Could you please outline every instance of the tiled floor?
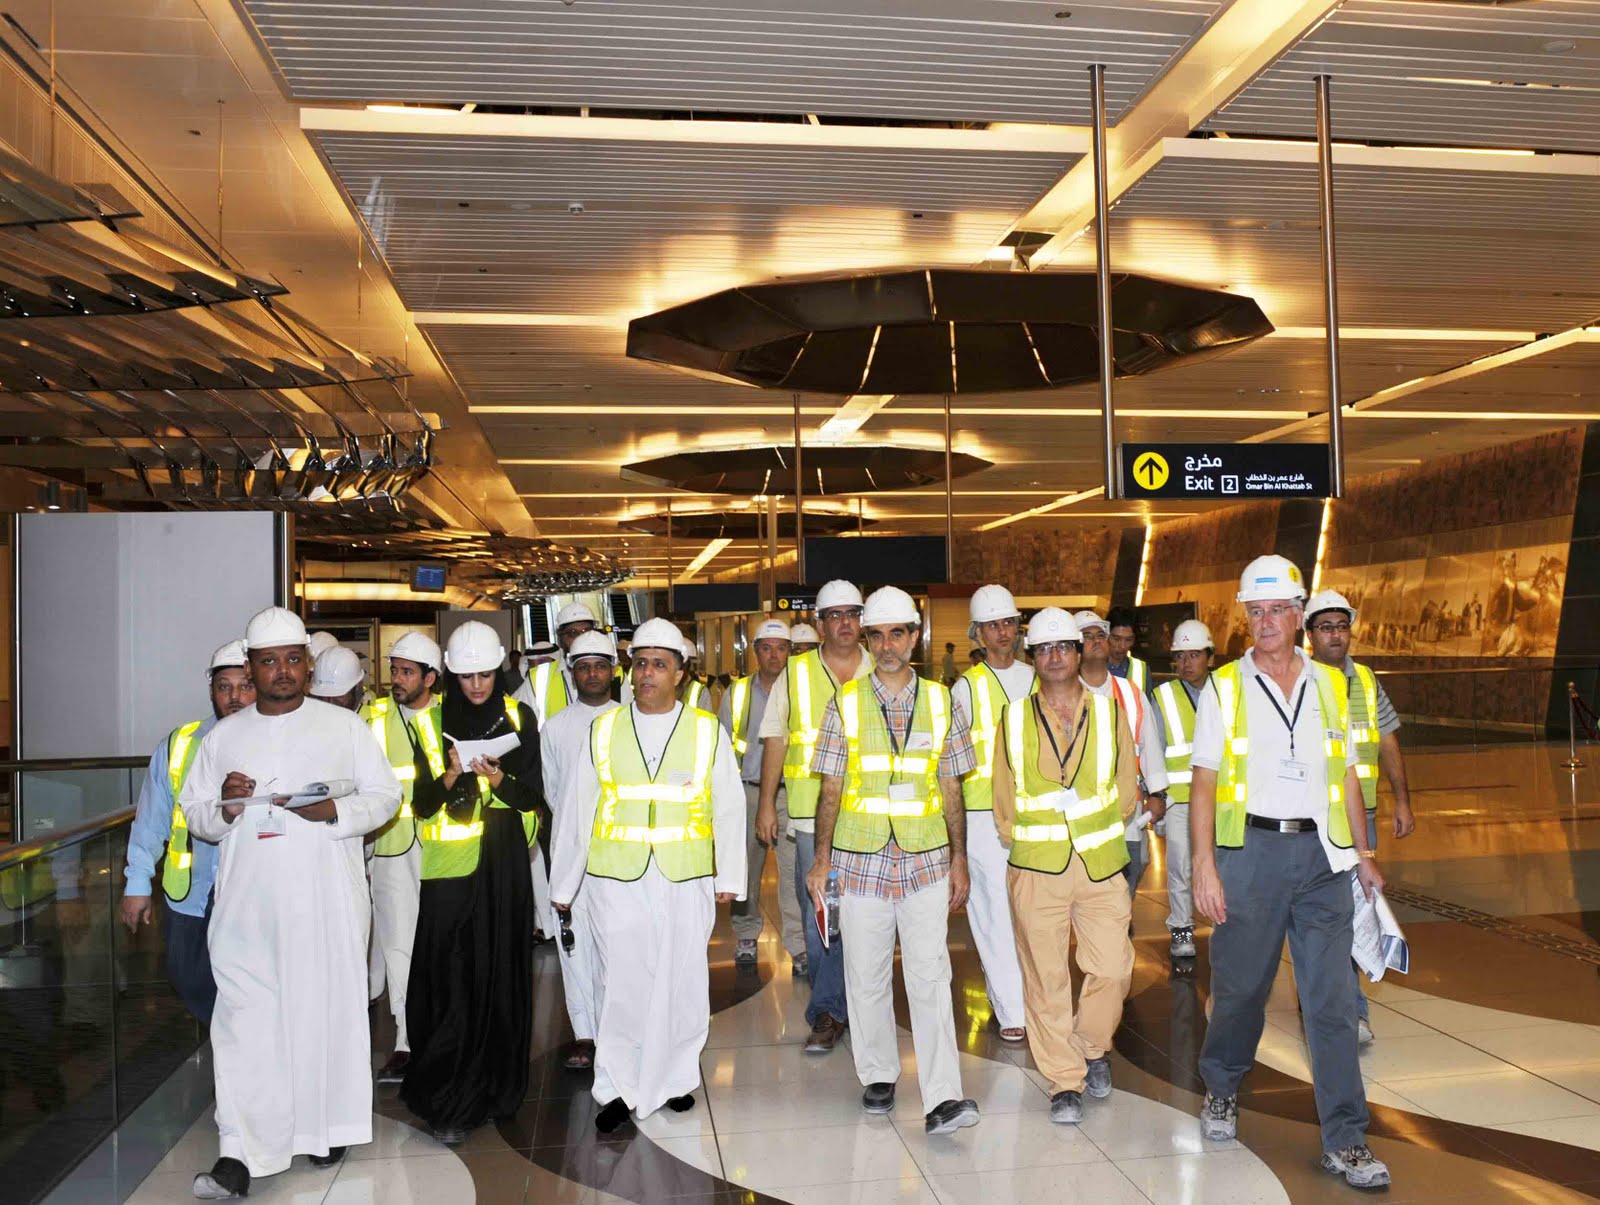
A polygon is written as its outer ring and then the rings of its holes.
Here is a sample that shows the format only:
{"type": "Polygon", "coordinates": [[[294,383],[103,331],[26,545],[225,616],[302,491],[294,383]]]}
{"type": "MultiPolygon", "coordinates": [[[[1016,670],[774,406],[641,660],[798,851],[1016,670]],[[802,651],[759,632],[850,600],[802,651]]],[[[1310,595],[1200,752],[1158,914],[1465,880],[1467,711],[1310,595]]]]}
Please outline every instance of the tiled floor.
{"type": "MultiPolygon", "coordinates": [[[[1051,1125],[1046,1087],[1025,1050],[1003,1045],[986,1022],[980,972],[961,920],[951,930],[964,1084],[985,1113],[979,1127],[934,1140],[923,1135],[909,1034],[901,1035],[905,1071],[893,1115],[865,1117],[847,1048],[813,1059],[800,1053],[804,999],[769,928],[758,974],[735,974],[724,925],[713,944],[715,1018],[702,1063],[705,1084],[692,1113],[650,1118],[630,1140],[597,1140],[586,1077],[559,1066],[565,1032],[555,959],[541,950],[530,1096],[515,1122],[479,1131],[452,1153],[412,1126],[389,1088],[381,1091],[375,1141],[327,1172],[300,1166],[256,1185],[250,1199],[328,1205],[400,1202],[681,1205],[989,1205],[998,1201],[1226,1203],[1348,1201],[1359,1195],[1316,1169],[1320,1143],[1288,962],[1275,990],[1256,1069],[1243,1087],[1240,1142],[1207,1145],[1198,1134],[1195,1062],[1204,1031],[1209,977],[1204,952],[1193,975],[1175,975],[1165,959],[1164,883],[1158,858],[1136,904],[1138,967],[1113,1061],[1118,1090],[1108,1102],[1090,1102],[1081,1127],[1051,1125]]],[[[1410,755],[1420,828],[1413,839],[1382,844],[1390,879],[1424,899],[1468,907],[1519,925],[1522,939],[1416,906],[1400,909],[1412,947],[1412,973],[1368,986],[1377,1041],[1360,1055],[1373,1115],[1372,1145],[1396,1173],[1387,1200],[1411,1202],[1573,1202],[1600,1199],[1600,1024],[1600,972],[1569,943],[1592,942],[1600,906],[1600,799],[1592,769],[1569,777],[1554,749],[1529,744],[1487,752],[1451,749],[1410,755]],[[1548,950],[1527,936],[1528,928],[1565,940],[1548,950]]],[[[214,1129],[203,1116],[129,1199],[142,1203],[187,1200],[190,1176],[215,1156],[214,1129]]]]}

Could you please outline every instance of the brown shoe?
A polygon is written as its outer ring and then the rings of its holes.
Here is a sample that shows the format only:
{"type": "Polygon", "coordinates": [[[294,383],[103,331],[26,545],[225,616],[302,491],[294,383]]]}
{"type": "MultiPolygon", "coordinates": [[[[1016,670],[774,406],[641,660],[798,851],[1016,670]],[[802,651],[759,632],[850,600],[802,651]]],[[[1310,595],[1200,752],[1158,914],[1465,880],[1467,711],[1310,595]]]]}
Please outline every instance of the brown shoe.
{"type": "Polygon", "coordinates": [[[824,1013],[818,1019],[808,1035],[803,1051],[809,1054],[826,1053],[832,1050],[847,1027],[846,1023],[838,1021],[830,1014],[824,1013]]]}

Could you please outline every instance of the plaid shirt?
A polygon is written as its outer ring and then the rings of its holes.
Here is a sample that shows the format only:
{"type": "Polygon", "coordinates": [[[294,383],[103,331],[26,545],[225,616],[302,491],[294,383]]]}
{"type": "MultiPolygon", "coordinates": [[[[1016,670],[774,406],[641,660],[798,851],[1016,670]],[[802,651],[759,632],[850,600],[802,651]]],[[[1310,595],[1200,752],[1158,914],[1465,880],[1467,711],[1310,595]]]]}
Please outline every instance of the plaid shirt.
{"type": "MultiPolygon", "coordinates": [[[[941,881],[948,876],[950,857],[949,846],[914,854],[903,851],[891,837],[886,847],[871,854],[835,849],[831,858],[839,874],[842,891],[896,901],[941,881]]],[[[820,730],[811,767],[813,773],[829,777],[843,777],[847,770],[848,746],[835,700],[829,702],[820,730]]],[[[952,709],[951,722],[939,759],[939,778],[958,779],[976,767],[976,754],[971,740],[969,720],[959,711],[952,709]]],[[[868,678],[877,701],[885,708],[891,729],[896,734],[910,730],[918,683],[914,680],[893,696],[874,673],[868,678]]]]}

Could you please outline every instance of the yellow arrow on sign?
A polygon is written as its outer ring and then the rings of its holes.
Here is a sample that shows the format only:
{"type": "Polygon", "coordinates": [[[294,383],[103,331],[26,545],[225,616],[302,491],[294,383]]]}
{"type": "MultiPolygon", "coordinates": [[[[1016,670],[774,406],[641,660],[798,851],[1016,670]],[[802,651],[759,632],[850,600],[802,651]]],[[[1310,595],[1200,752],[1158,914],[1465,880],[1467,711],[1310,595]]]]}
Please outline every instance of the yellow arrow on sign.
{"type": "Polygon", "coordinates": [[[1169,477],[1169,466],[1163,456],[1153,452],[1146,452],[1136,459],[1133,469],[1133,476],[1136,484],[1152,491],[1159,489],[1166,483],[1169,477]]]}

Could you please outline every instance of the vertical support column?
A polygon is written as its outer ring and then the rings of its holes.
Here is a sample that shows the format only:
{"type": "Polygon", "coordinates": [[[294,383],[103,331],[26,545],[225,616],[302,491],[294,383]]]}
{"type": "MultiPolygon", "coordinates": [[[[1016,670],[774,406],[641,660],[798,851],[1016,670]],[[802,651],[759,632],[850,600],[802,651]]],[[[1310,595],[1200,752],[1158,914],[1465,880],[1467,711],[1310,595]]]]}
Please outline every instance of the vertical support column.
{"type": "Polygon", "coordinates": [[[767,578],[765,600],[772,609],[776,610],[776,563],[778,540],[777,497],[769,494],[766,499],[767,553],[767,578]]]}
{"type": "Polygon", "coordinates": [[[675,611],[674,600],[675,568],[673,561],[673,523],[672,500],[669,496],[666,509],[666,539],[667,573],[668,580],[667,589],[667,608],[669,615],[675,611]]]}
{"type": "Polygon", "coordinates": [[[953,497],[951,394],[945,393],[944,398],[944,463],[945,487],[946,582],[954,580],[953,563],[953,497]]]}
{"type": "Polygon", "coordinates": [[[794,507],[795,511],[796,573],[797,584],[804,586],[806,579],[804,540],[803,501],[804,493],[800,395],[797,391],[793,396],[793,411],[795,487],[794,507]]]}
{"type": "Polygon", "coordinates": [[[1344,457],[1342,423],[1340,347],[1338,308],[1334,195],[1333,191],[1330,76],[1318,75],[1315,79],[1321,243],[1326,329],[1326,342],[1330,429],[1330,475],[1333,498],[1342,497],[1344,482],[1344,457]]]}
{"type": "Polygon", "coordinates": [[[1114,366],[1112,306],[1110,276],[1109,200],[1106,140],[1107,122],[1104,89],[1105,65],[1095,64],[1090,67],[1096,235],[1096,280],[1099,363],[1103,429],[1103,470],[1106,499],[1118,498],[1113,391],[1114,366]]]}
{"type": "Polygon", "coordinates": [[[295,592],[296,576],[295,538],[294,516],[286,511],[273,513],[273,524],[274,605],[297,611],[295,592]]]}

